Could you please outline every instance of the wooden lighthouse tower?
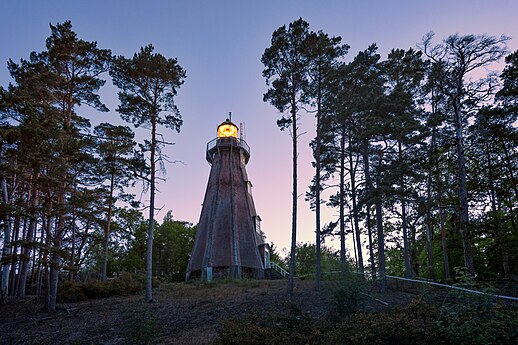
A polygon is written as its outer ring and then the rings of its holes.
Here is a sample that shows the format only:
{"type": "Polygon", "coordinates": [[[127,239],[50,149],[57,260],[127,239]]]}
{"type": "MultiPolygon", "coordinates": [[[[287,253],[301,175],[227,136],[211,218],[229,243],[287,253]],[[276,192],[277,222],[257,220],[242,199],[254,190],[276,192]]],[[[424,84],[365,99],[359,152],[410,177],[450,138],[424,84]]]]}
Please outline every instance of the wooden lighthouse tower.
{"type": "Polygon", "coordinates": [[[206,159],[211,166],[211,169],[193,248],[187,269],[186,279],[201,279],[210,281],[214,278],[230,277],[235,278],[247,277],[254,278],[264,278],[264,264],[258,246],[263,245],[264,240],[260,230],[260,219],[256,212],[252,196],[251,185],[246,172],[246,166],[250,157],[250,149],[246,142],[238,136],[238,127],[228,119],[217,127],[217,138],[207,143],[206,159]]]}

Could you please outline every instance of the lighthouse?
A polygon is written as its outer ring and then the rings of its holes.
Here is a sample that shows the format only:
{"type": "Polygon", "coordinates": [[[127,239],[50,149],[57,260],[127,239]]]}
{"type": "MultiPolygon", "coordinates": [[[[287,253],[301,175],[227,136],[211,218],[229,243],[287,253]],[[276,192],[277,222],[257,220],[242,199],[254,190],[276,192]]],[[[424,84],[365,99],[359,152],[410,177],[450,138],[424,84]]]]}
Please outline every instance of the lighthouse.
{"type": "Polygon", "coordinates": [[[260,227],[260,218],[256,212],[252,196],[252,185],[248,178],[246,166],[250,158],[250,149],[247,143],[238,135],[238,128],[229,118],[217,127],[217,137],[209,142],[206,149],[206,159],[211,168],[194,243],[186,273],[186,279],[200,279],[210,281],[214,278],[263,278],[265,265],[264,260],[265,247],[264,240],[260,227]]]}

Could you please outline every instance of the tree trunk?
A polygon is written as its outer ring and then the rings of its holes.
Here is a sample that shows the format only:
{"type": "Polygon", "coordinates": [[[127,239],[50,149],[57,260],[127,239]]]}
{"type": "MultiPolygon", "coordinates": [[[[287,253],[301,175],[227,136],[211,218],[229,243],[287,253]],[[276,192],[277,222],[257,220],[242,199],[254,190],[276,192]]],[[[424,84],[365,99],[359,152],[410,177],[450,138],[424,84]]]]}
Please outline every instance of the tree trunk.
{"type": "Polygon", "coordinates": [[[433,163],[433,159],[435,151],[436,127],[434,126],[432,130],[431,142],[429,156],[429,165],[427,181],[427,191],[426,214],[426,244],[428,260],[428,267],[429,275],[432,280],[435,280],[435,273],[433,260],[432,241],[432,228],[431,219],[432,187],[433,163]]]}
{"type": "Polygon", "coordinates": [[[320,90],[319,92],[317,102],[317,113],[316,136],[315,159],[316,162],[315,167],[315,202],[316,242],[316,287],[319,292],[321,285],[321,242],[320,213],[320,192],[321,156],[320,158],[321,150],[321,130],[320,95],[320,90]]]}
{"type": "Polygon", "coordinates": [[[400,141],[398,143],[399,173],[399,178],[401,193],[400,199],[401,205],[401,209],[403,240],[403,247],[405,274],[405,278],[412,278],[413,275],[410,260],[408,235],[407,222],[406,205],[405,190],[404,175],[402,170],[403,166],[402,145],[400,141]]]}
{"type": "MultiPolygon", "coordinates": [[[[10,280],[9,285],[8,291],[10,296],[15,296],[17,289],[17,272],[19,272],[19,269],[17,269],[18,259],[18,253],[19,233],[21,225],[21,206],[19,202],[17,202],[16,207],[16,211],[14,220],[13,225],[12,237],[11,242],[12,246],[11,253],[11,259],[10,264],[11,266],[9,280],[10,280]]],[[[23,191],[20,195],[24,195],[23,191]]]]}
{"type": "Polygon", "coordinates": [[[110,182],[110,190],[108,204],[107,218],[105,230],[103,254],[103,263],[101,275],[101,278],[104,282],[107,278],[107,267],[109,248],[109,242],[111,222],[113,202],[114,184],[115,178],[115,174],[113,170],[112,172],[110,182]]]}
{"type": "Polygon", "coordinates": [[[440,222],[441,240],[442,248],[444,273],[444,277],[445,281],[450,279],[450,274],[449,261],[447,249],[447,239],[446,235],[445,218],[444,209],[440,207],[440,222]]]}
{"type": "Polygon", "coordinates": [[[153,247],[154,225],[155,197],[155,174],[156,164],[155,160],[156,148],[157,143],[156,138],[157,115],[153,112],[151,121],[152,123],[150,162],[150,197],[149,220],[148,230],[147,247],[146,270],[146,302],[153,302],[152,289],[152,261],[153,257],[152,253],[153,247]]]}
{"type": "Polygon", "coordinates": [[[468,207],[468,201],[466,175],[465,165],[464,144],[462,117],[461,104],[458,98],[454,102],[454,109],[457,156],[458,182],[459,212],[459,229],[462,237],[463,247],[464,261],[468,274],[474,277],[475,273],[474,267],[472,246],[471,237],[471,232],[468,227],[469,218],[468,207]]]}
{"type": "Polygon", "coordinates": [[[340,248],[340,259],[341,263],[346,263],[345,230],[345,180],[345,130],[342,129],[342,134],[340,140],[340,160],[339,183],[339,214],[340,248]]]}
{"type": "MultiPolygon", "coordinates": [[[[4,236],[4,244],[2,252],[2,280],[0,288],[4,294],[7,294],[9,286],[8,287],[9,273],[9,262],[11,254],[11,222],[9,214],[6,212],[4,220],[3,228],[4,236]]],[[[6,178],[2,177],[1,185],[2,189],[2,193],[3,203],[8,210],[10,203],[9,196],[7,188],[6,178]]]]}
{"type": "MultiPolygon", "coordinates": [[[[61,211],[57,221],[53,237],[51,240],[52,248],[51,246],[50,261],[50,268],[48,302],[47,311],[55,311],[57,299],[57,294],[59,277],[59,273],[61,266],[61,258],[60,253],[62,241],[62,237],[65,231],[65,216],[64,211],[61,211]]],[[[59,207],[63,208],[65,199],[64,198],[64,192],[59,196],[58,203],[59,207]]]]}
{"type": "MultiPolygon", "coordinates": [[[[349,137],[349,161],[350,183],[352,204],[353,206],[352,213],[352,217],[354,222],[355,242],[356,240],[357,255],[358,259],[357,260],[359,270],[362,275],[364,274],[364,270],[362,249],[360,233],[358,209],[357,201],[356,182],[356,169],[353,164],[352,145],[352,139],[353,138],[349,137]]],[[[340,182],[343,183],[343,181],[340,182]]],[[[344,245],[345,248],[345,242],[344,245]]]]}
{"type": "MultiPolygon", "coordinates": [[[[372,276],[375,280],[376,276],[375,258],[374,251],[374,247],[372,235],[372,228],[370,212],[371,211],[370,207],[371,205],[370,201],[366,201],[366,223],[368,232],[370,261],[372,276]]],[[[367,193],[372,191],[372,183],[370,175],[370,169],[368,149],[368,141],[363,141],[363,150],[364,172],[365,176],[366,188],[367,193]]]]}
{"type": "Polygon", "coordinates": [[[290,259],[287,292],[288,297],[290,301],[293,296],[294,285],[295,265],[296,240],[297,230],[297,198],[298,200],[297,181],[297,131],[296,94],[292,91],[291,108],[292,130],[292,146],[293,150],[292,161],[292,211],[292,229],[291,244],[290,259]]]}
{"type": "Polygon", "coordinates": [[[509,264],[509,257],[506,246],[506,242],[502,240],[502,236],[500,226],[499,208],[497,205],[496,195],[494,182],[492,158],[488,147],[486,155],[487,155],[488,167],[488,176],[490,191],[490,198],[495,230],[495,243],[497,248],[500,252],[502,260],[502,266],[501,266],[504,279],[509,279],[511,275],[509,264]]]}
{"type": "MultiPolygon", "coordinates": [[[[382,206],[380,190],[380,182],[381,184],[379,173],[376,179],[376,200],[375,204],[376,218],[376,223],[378,242],[378,257],[379,277],[380,287],[379,285],[380,292],[384,292],[386,288],[386,274],[385,263],[384,240],[383,223],[382,206]]],[[[381,164],[381,158],[380,160],[380,166],[381,164]]]]}
{"type": "MultiPolygon", "coordinates": [[[[23,245],[21,257],[20,270],[18,288],[17,295],[20,299],[25,297],[27,280],[29,269],[29,262],[31,255],[32,247],[34,247],[34,237],[36,232],[37,220],[36,214],[37,202],[37,196],[38,190],[34,186],[35,182],[32,182],[33,185],[30,192],[29,203],[29,219],[28,230],[25,239],[26,243],[23,245]]],[[[36,178],[30,180],[37,180],[37,175],[36,178]]]]}

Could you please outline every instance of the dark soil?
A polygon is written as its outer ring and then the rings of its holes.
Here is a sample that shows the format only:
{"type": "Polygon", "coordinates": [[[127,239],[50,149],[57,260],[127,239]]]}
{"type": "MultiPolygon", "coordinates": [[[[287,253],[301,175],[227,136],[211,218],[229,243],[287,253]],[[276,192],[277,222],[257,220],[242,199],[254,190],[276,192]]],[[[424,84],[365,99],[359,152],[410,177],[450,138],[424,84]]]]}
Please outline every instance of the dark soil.
{"type": "MultiPolygon", "coordinates": [[[[333,309],[332,286],[317,292],[314,281],[297,281],[292,301],[288,302],[286,296],[286,281],[239,281],[237,282],[220,282],[213,284],[190,283],[164,285],[154,291],[155,303],[145,303],[143,294],[128,296],[107,298],[67,304],[61,303],[57,311],[51,314],[44,312],[42,301],[34,297],[30,297],[23,300],[11,301],[6,305],[0,307],[0,344],[122,344],[141,343],[164,344],[211,344],[216,337],[220,321],[235,317],[244,317],[252,313],[263,315],[270,313],[287,313],[296,308],[314,318],[318,318],[328,315],[333,309]]],[[[362,308],[366,312],[382,310],[409,303],[417,295],[392,290],[382,295],[376,293],[376,288],[367,288],[362,308]]]]}

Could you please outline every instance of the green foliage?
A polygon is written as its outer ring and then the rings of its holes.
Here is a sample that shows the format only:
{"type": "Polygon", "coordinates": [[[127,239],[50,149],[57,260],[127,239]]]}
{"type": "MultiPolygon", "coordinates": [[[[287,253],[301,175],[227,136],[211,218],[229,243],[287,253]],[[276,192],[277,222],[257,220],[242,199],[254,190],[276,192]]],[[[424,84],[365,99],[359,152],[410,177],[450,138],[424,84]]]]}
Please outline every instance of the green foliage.
{"type": "Polygon", "coordinates": [[[267,345],[282,344],[291,344],[295,345],[304,344],[324,344],[321,329],[318,322],[309,317],[292,305],[288,305],[289,312],[285,314],[263,315],[253,314],[245,319],[241,318],[234,318],[221,322],[217,338],[214,344],[219,345],[240,345],[263,344],[267,345]]]}
{"type": "Polygon", "coordinates": [[[472,304],[459,304],[458,308],[440,307],[425,302],[422,297],[418,297],[408,305],[381,312],[371,313],[360,312],[344,314],[342,318],[331,317],[318,320],[309,317],[294,309],[290,313],[262,315],[253,314],[243,317],[227,320],[221,323],[216,344],[345,344],[350,345],[381,344],[515,344],[518,340],[518,309],[499,303],[483,303],[479,300],[472,304]]]}
{"type": "Polygon", "coordinates": [[[364,281],[362,277],[353,273],[350,266],[346,264],[343,264],[340,269],[340,273],[333,275],[330,279],[326,279],[324,286],[332,291],[332,302],[333,308],[331,312],[331,318],[335,320],[339,320],[357,313],[361,309],[364,298],[363,292],[364,288],[363,285],[364,281]]]}
{"type": "Polygon", "coordinates": [[[185,71],[178,63],[177,58],[166,58],[162,55],[154,52],[153,44],[141,48],[139,53],[135,53],[131,60],[119,55],[114,59],[110,72],[114,84],[120,89],[119,96],[120,104],[117,110],[125,121],[133,123],[137,127],[143,126],[147,128],[158,124],[179,131],[182,124],[180,113],[174,101],[178,88],[183,84],[183,80],[186,76],[185,71]]]}
{"type": "Polygon", "coordinates": [[[446,339],[455,344],[514,344],[518,343],[518,308],[506,306],[502,303],[481,303],[478,301],[474,303],[465,304],[460,307],[458,306],[451,310],[438,321],[441,331],[446,339]]]}
{"type": "Polygon", "coordinates": [[[144,286],[143,278],[136,275],[125,272],[122,272],[119,277],[107,281],[93,280],[87,280],[86,282],[66,281],[59,285],[58,294],[59,299],[65,302],[75,302],[90,299],[104,298],[114,296],[118,296],[134,294],[142,290],[144,286]]]}
{"type": "Polygon", "coordinates": [[[155,314],[148,304],[136,303],[130,307],[124,315],[125,321],[125,330],[131,344],[148,344],[160,335],[161,329],[159,322],[155,314]]]}
{"type": "Polygon", "coordinates": [[[395,309],[388,312],[365,314],[358,314],[347,319],[340,323],[335,331],[330,336],[330,342],[338,344],[446,344],[439,327],[435,321],[439,314],[438,310],[435,307],[425,304],[420,298],[405,307],[395,309]]]}
{"type": "MultiPolygon", "coordinates": [[[[314,279],[316,272],[316,245],[309,243],[298,243],[295,256],[295,272],[296,276],[305,278],[314,279]]],[[[323,246],[321,248],[321,272],[329,272],[339,270],[341,265],[338,253],[329,247],[323,246]]]]}
{"type": "Polygon", "coordinates": [[[58,299],[59,299],[65,302],[77,302],[82,301],[88,299],[83,289],[83,284],[73,281],[64,281],[59,285],[58,290],[58,299]]]}
{"type": "Polygon", "coordinates": [[[156,230],[154,244],[154,271],[156,275],[168,281],[175,282],[180,282],[185,280],[186,270],[194,242],[196,231],[196,227],[189,223],[180,221],[174,221],[170,211],[164,218],[163,223],[156,230]]]}

